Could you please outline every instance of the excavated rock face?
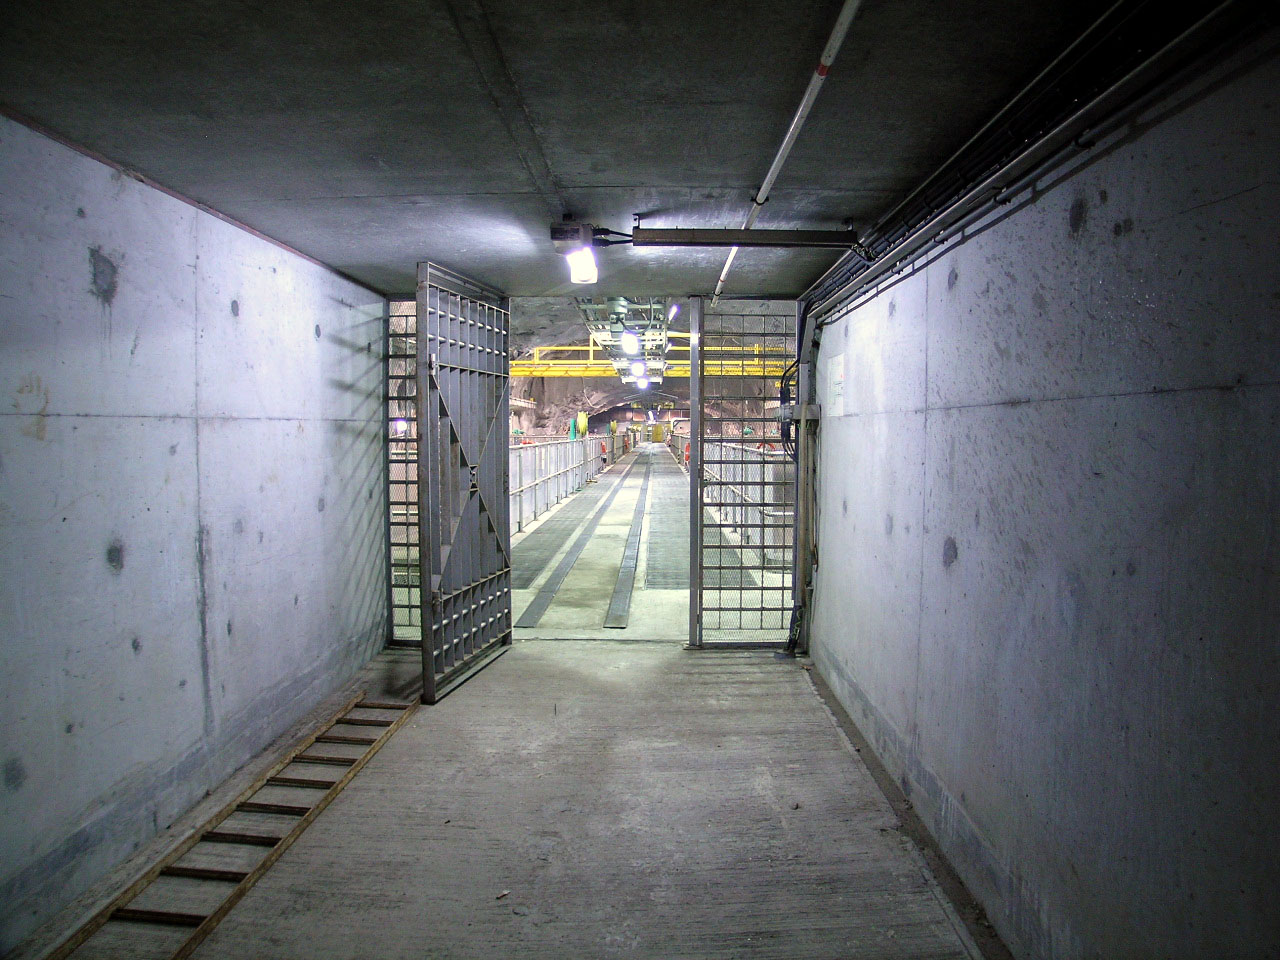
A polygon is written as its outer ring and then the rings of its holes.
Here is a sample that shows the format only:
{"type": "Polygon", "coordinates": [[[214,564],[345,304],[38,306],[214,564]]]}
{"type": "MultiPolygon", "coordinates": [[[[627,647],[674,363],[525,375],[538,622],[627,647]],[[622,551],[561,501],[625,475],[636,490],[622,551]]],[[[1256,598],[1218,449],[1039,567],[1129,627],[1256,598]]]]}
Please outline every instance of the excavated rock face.
{"type": "MultiPolygon", "coordinates": [[[[566,432],[571,418],[581,410],[590,416],[619,408],[629,411],[629,404],[634,401],[661,401],[687,408],[689,394],[687,378],[672,378],[655,387],[642,391],[615,378],[538,378],[516,377],[511,379],[513,396],[531,398],[538,405],[532,410],[512,409],[512,425],[530,434],[560,434],[566,432]]],[[[623,410],[619,410],[617,419],[622,420],[623,410]]]]}
{"type": "MultiPolygon", "coordinates": [[[[572,417],[580,410],[592,415],[630,404],[634,400],[655,400],[688,405],[688,381],[683,379],[671,379],[656,387],[643,391],[616,378],[537,378],[515,377],[512,381],[512,395],[533,400],[538,406],[532,410],[512,409],[512,426],[532,434],[565,433],[572,417]]],[[[573,297],[560,298],[512,298],[510,302],[511,318],[511,356],[526,356],[534,347],[585,344],[589,333],[573,297]]],[[[686,310],[670,326],[677,330],[688,330],[686,310]]]]}
{"type": "Polygon", "coordinates": [[[550,298],[515,297],[510,299],[511,327],[511,354],[513,358],[525,355],[535,347],[585,343],[587,338],[587,332],[581,313],[572,297],[550,298]]]}
{"type": "MultiPolygon", "coordinates": [[[[672,378],[643,392],[614,378],[536,378],[514,377],[512,381],[512,396],[532,399],[537,405],[533,410],[512,408],[512,427],[533,434],[561,434],[566,432],[571,418],[581,410],[593,416],[617,408],[626,408],[633,400],[668,402],[687,409],[689,401],[689,384],[686,378],[672,378]]],[[[587,328],[573,298],[518,298],[511,298],[511,356],[525,356],[535,347],[587,343],[587,328]]],[[[718,305],[715,312],[750,316],[794,314],[795,301],[726,301],[718,305]]],[[[671,325],[672,330],[689,331],[687,301],[681,300],[682,309],[671,325]]],[[[619,420],[626,414],[619,409],[619,420]]]]}

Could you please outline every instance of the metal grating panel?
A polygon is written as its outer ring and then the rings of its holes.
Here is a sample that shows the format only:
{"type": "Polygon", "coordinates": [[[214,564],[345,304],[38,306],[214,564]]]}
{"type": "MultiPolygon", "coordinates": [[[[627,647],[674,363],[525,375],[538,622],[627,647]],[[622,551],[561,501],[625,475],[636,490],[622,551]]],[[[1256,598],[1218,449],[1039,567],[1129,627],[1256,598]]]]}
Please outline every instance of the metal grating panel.
{"type": "Polygon", "coordinates": [[[684,472],[670,456],[658,457],[654,465],[653,488],[650,498],[650,512],[645,581],[645,589],[689,589],[689,515],[687,497],[688,481],[684,472]]]}
{"type": "Polygon", "coordinates": [[[417,308],[416,392],[420,441],[414,466],[418,497],[420,578],[421,634],[424,702],[433,703],[444,691],[511,640],[510,543],[508,485],[508,312],[484,290],[431,264],[419,264],[417,308]]]}
{"type": "Polygon", "coordinates": [[[693,398],[691,473],[694,496],[692,543],[696,567],[691,632],[692,644],[784,644],[788,637],[792,604],[792,542],[795,476],[794,463],[783,449],[777,415],[779,404],[779,378],[770,371],[785,368],[795,358],[795,315],[703,312],[700,302],[693,312],[698,372],[693,398]]]}
{"type": "Polygon", "coordinates": [[[387,339],[387,394],[388,482],[390,598],[392,618],[390,641],[394,644],[417,645],[421,643],[421,606],[418,521],[416,363],[417,314],[415,301],[397,301],[390,304],[387,339]]]}

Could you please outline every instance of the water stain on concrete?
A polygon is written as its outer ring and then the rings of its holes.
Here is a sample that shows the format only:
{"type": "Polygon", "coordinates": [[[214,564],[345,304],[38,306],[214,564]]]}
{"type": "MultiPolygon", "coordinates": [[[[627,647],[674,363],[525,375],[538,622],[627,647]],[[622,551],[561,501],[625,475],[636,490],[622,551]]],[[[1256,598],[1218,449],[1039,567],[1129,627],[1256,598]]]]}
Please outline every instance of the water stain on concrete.
{"type": "Polygon", "coordinates": [[[233,316],[238,317],[240,312],[240,307],[238,301],[233,299],[231,303],[230,309],[233,316]]]}
{"type": "Polygon", "coordinates": [[[326,506],[326,502],[324,497],[320,497],[317,502],[317,508],[316,508],[318,512],[324,512],[326,506]]]}
{"type": "Polygon", "coordinates": [[[958,280],[958,272],[953,266],[947,275],[947,287],[948,291],[953,290],[958,280]]]}
{"type": "Polygon", "coordinates": [[[1124,220],[1116,222],[1113,226],[1113,235],[1117,237],[1131,233],[1134,228],[1134,221],[1130,218],[1125,218],[1124,220]]]}
{"type": "Polygon", "coordinates": [[[958,558],[958,546],[954,537],[948,536],[944,541],[942,556],[942,561],[944,568],[949,568],[958,558]]]}
{"type": "Polygon", "coordinates": [[[32,374],[24,377],[19,384],[14,405],[15,412],[22,414],[30,414],[31,419],[21,427],[20,432],[25,436],[42,441],[47,438],[47,419],[50,396],[49,390],[38,375],[32,374]],[[41,405],[36,409],[36,402],[41,405]]]}
{"type": "Polygon", "coordinates": [[[131,648],[135,654],[139,654],[141,650],[142,645],[139,637],[136,636],[131,639],[131,648]]]}
{"type": "Polygon", "coordinates": [[[232,636],[233,630],[233,624],[231,620],[226,621],[226,632],[228,637],[232,636]]]}
{"type": "Polygon", "coordinates": [[[125,546],[119,539],[115,539],[108,545],[105,556],[106,562],[113,572],[118,573],[122,571],[124,567],[125,551],[125,546]]]}
{"type": "Polygon", "coordinates": [[[885,519],[884,527],[886,536],[891,536],[894,528],[894,518],[891,513],[887,513],[885,519]]]}
{"type": "Polygon", "coordinates": [[[91,269],[91,286],[90,291],[103,305],[108,307],[112,305],[118,289],[118,265],[103,253],[100,247],[90,247],[89,254],[91,269]]]}
{"type": "Polygon", "coordinates": [[[1072,204],[1069,210],[1068,222],[1070,233],[1077,236],[1087,221],[1088,215],[1088,203],[1084,197],[1078,197],[1072,204]]]}
{"type": "Polygon", "coordinates": [[[245,529],[244,523],[242,519],[237,518],[234,523],[233,527],[236,534],[243,534],[245,529]]]}
{"type": "Polygon", "coordinates": [[[23,787],[28,777],[27,770],[19,757],[11,757],[5,761],[3,768],[3,778],[6,789],[11,792],[15,792],[23,787]]]}
{"type": "Polygon", "coordinates": [[[86,217],[86,210],[82,207],[78,207],[76,211],[76,217],[82,219],[86,217]]]}
{"type": "Polygon", "coordinates": [[[318,341],[321,337],[322,333],[320,325],[316,324],[314,328],[314,336],[318,341]]]}

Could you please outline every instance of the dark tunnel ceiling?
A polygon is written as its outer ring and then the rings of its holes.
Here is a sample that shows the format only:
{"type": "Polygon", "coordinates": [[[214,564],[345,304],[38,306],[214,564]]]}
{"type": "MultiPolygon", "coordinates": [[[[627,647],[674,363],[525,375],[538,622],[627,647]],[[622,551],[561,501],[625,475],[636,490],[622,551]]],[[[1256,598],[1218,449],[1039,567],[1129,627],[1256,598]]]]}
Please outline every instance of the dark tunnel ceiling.
{"type": "MultiPolygon", "coordinates": [[[[165,2],[41,0],[8,5],[0,45],[0,100],[59,134],[274,237],[386,293],[412,291],[415,262],[429,258],[517,296],[637,295],[710,292],[725,251],[612,248],[600,252],[601,282],[593,289],[573,288],[546,235],[556,202],[595,224],[628,231],[638,211],[647,226],[739,227],[806,84],[840,4],[837,0],[648,0],[449,0],[445,2],[165,2]],[[554,183],[554,195],[541,194],[484,79],[496,66],[509,76],[554,183]]],[[[839,228],[846,218],[865,224],[932,169],[1087,23],[1099,4],[1013,0],[866,0],[758,226],[839,228]]],[[[727,286],[728,294],[796,296],[834,260],[830,251],[743,251],[727,286]]]]}

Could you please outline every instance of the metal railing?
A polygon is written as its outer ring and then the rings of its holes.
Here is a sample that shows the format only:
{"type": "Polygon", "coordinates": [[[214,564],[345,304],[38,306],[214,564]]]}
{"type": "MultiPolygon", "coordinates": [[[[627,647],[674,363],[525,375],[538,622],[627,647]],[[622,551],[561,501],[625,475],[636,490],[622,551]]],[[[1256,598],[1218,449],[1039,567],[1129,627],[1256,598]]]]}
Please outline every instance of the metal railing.
{"type": "Polygon", "coordinates": [[[602,434],[572,439],[527,437],[523,443],[511,444],[509,454],[510,518],[512,533],[518,532],[548,509],[579,489],[627,451],[629,445],[625,437],[602,434]]]}

